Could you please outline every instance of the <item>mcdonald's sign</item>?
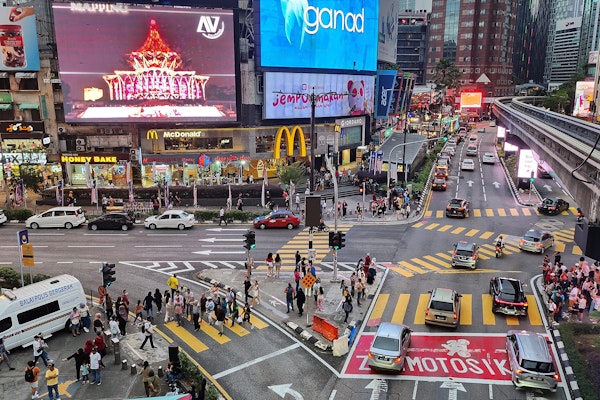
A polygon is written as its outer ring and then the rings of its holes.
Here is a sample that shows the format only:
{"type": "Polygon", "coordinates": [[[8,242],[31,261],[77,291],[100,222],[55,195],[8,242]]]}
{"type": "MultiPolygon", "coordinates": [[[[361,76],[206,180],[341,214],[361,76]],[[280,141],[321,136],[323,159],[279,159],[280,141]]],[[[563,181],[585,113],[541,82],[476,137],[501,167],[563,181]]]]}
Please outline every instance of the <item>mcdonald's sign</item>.
{"type": "Polygon", "coordinates": [[[147,131],[146,135],[146,139],[149,140],[158,140],[158,131],[153,129],[151,129],[147,131]]]}
{"type": "Polygon", "coordinates": [[[274,158],[277,159],[281,158],[281,144],[282,136],[285,132],[286,142],[286,156],[294,156],[294,144],[297,133],[300,152],[299,156],[304,157],[306,156],[306,145],[304,132],[300,126],[295,126],[290,130],[287,126],[283,126],[278,129],[276,134],[274,148],[274,158]]]}

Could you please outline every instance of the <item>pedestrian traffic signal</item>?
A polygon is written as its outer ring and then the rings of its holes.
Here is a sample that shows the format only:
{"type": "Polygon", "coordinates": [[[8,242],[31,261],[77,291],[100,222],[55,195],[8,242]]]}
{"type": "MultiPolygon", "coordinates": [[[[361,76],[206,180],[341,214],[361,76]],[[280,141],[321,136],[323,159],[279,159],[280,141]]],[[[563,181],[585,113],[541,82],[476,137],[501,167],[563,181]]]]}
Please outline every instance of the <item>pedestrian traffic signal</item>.
{"type": "Polygon", "coordinates": [[[340,233],[338,232],[336,232],[333,234],[331,247],[335,250],[339,250],[341,247],[341,240],[340,233]]]}
{"type": "Polygon", "coordinates": [[[105,287],[109,287],[116,279],[114,276],[116,272],[115,271],[116,266],[117,265],[113,264],[104,263],[102,267],[103,286],[105,287]]]}
{"type": "Polygon", "coordinates": [[[328,243],[329,247],[333,247],[333,240],[335,233],[336,232],[330,231],[329,234],[329,241],[328,243]]]}
{"type": "Polygon", "coordinates": [[[248,250],[254,249],[256,247],[255,238],[255,232],[253,231],[249,231],[243,236],[245,237],[244,244],[245,242],[244,247],[248,250]]]}
{"type": "Polygon", "coordinates": [[[341,232],[338,233],[339,237],[340,245],[339,247],[340,249],[345,247],[345,233],[341,232]]]}

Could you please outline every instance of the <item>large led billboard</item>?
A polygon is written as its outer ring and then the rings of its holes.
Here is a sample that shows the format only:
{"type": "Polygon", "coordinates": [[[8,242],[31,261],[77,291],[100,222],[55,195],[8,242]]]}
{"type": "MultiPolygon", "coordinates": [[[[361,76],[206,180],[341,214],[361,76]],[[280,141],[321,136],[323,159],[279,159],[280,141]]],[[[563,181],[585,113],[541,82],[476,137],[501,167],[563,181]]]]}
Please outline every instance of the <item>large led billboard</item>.
{"type": "Polygon", "coordinates": [[[330,69],[364,71],[375,71],[377,59],[378,17],[379,2],[375,0],[259,0],[259,60],[262,67],[330,69]]]}
{"type": "Polygon", "coordinates": [[[199,9],[188,9],[110,4],[110,11],[89,6],[84,3],[54,3],[53,8],[66,120],[71,123],[126,122],[155,122],[160,120],[182,122],[227,122],[237,120],[233,11],[229,10],[199,9]]]}
{"type": "Polygon", "coordinates": [[[517,178],[535,178],[537,173],[537,163],[534,158],[533,151],[529,149],[520,149],[519,154],[519,158],[517,172],[517,178]]]}
{"type": "Polygon", "coordinates": [[[370,114],[373,112],[374,76],[329,74],[295,73],[266,72],[264,76],[264,119],[310,118],[313,101],[315,108],[315,117],[335,117],[370,114]]]}
{"type": "Polygon", "coordinates": [[[0,71],[39,71],[40,67],[36,26],[36,18],[33,7],[0,7],[0,46],[2,54],[0,66],[0,71]]]}
{"type": "Polygon", "coordinates": [[[460,99],[460,108],[480,108],[482,101],[482,93],[478,92],[462,92],[460,99]]]}
{"type": "Polygon", "coordinates": [[[573,116],[580,117],[589,117],[592,113],[590,110],[590,106],[593,101],[595,86],[595,81],[577,81],[576,86],[574,103],[573,112],[573,116]]]}
{"type": "Polygon", "coordinates": [[[395,0],[379,0],[379,8],[378,41],[378,60],[388,62],[393,64],[397,64],[398,31],[398,2],[395,0]]]}

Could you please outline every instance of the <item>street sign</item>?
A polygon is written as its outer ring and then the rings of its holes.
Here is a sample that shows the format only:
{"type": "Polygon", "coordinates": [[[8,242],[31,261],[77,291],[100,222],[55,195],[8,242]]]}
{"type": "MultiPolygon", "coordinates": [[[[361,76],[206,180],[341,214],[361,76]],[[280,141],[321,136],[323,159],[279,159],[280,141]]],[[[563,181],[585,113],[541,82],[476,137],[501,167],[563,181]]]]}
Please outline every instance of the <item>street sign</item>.
{"type": "Polygon", "coordinates": [[[306,287],[307,289],[312,287],[313,285],[316,281],[316,277],[309,273],[310,274],[305,275],[303,279],[301,281],[302,285],[306,287]]]}
{"type": "Polygon", "coordinates": [[[334,145],[335,140],[334,135],[328,135],[326,139],[327,146],[328,145],[334,145]]]}
{"type": "Polygon", "coordinates": [[[33,267],[34,265],[34,252],[33,247],[30,243],[26,243],[21,245],[21,253],[23,266],[29,267],[33,267]]]}

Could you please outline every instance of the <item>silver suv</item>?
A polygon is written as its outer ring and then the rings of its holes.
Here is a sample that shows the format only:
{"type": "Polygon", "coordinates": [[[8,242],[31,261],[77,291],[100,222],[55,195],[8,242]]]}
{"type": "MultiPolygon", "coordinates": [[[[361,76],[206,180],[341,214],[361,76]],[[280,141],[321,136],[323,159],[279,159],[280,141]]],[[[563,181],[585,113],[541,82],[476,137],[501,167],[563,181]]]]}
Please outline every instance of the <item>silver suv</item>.
{"type": "Polygon", "coordinates": [[[474,270],[477,266],[478,256],[478,247],[476,243],[472,243],[464,241],[460,241],[454,245],[454,250],[452,255],[452,259],[451,263],[452,267],[466,267],[474,270]]]}
{"type": "Polygon", "coordinates": [[[512,373],[512,381],[515,386],[520,387],[529,387],[549,390],[553,392],[557,391],[557,386],[558,376],[548,347],[549,343],[544,336],[538,333],[527,331],[510,330],[507,334],[506,343],[506,348],[512,373]]]}

